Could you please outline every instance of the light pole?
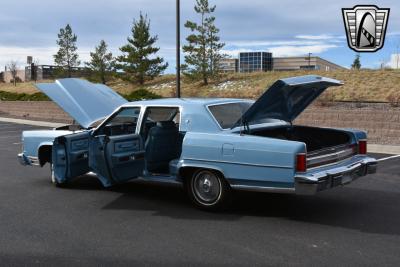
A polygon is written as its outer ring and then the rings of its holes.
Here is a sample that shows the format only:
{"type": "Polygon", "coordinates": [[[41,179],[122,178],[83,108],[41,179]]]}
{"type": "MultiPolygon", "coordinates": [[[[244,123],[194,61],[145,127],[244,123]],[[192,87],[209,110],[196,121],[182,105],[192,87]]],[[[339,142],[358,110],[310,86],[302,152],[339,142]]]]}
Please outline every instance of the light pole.
{"type": "Polygon", "coordinates": [[[181,92],[180,69],[180,0],[176,0],[176,94],[179,99],[181,96],[181,92]]]}

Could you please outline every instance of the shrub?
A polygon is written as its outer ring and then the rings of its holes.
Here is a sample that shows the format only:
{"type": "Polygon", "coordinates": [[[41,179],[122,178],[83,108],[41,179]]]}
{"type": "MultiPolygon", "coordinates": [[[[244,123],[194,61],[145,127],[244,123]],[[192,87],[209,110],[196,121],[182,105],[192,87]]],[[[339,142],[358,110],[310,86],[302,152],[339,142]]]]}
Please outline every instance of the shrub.
{"type": "Polygon", "coordinates": [[[37,93],[31,94],[21,93],[17,93],[2,91],[0,91],[0,100],[5,101],[49,101],[50,99],[44,94],[39,92],[37,93]]]}
{"type": "Polygon", "coordinates": [[[121,94],[123,97],[129,101],[145,100],[150,99],[158,99],[163,97],[159,95],[151,92],[145,89],[140,89],[127,94],[121,94]]]}

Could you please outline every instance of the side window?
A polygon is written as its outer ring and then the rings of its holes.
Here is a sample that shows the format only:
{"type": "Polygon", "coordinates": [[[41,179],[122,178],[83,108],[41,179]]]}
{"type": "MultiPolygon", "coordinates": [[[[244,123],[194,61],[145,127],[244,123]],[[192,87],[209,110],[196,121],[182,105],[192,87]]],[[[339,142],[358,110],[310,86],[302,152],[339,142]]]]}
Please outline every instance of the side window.
{"type": "Polygon", "coordinates": [[[115,115],[108,120],[99,130],[97,134],[100,135],[102,134],[110,136],[133,134],[135,133],[139,115],[140,113],[140,107],[134,107],[132,108],[124,108],[115,115]]]}
{"type": "Polygon", "coordinates": [[[143,121],[142,126],[140,133],[143,137],[144,138],[146,138],[148,132],[152,127],[156,126],[157,122],[168,121],[173,121],[175,124],[177,128],[179,128],[180,116],[180,112],[178,107],[148,107],[146,110],[143,121]]]}

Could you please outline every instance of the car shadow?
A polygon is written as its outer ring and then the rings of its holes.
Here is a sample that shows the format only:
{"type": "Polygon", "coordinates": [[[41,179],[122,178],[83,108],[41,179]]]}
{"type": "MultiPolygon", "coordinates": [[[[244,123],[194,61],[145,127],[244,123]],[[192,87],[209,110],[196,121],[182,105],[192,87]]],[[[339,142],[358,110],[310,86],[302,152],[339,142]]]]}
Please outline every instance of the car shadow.
{"type": "Polygon", "coordinates": [[[279,218],[301,222],[318,224],[357,230],[370,233],[400,235],[400,208],[398,204],[400,199],[400,193],[362,189],[354,186],[347,186],[320,193],[314,196],[303,196],[248,192],[235,192],[234,203],[228,210],[216,212],[206,212],[194,208],[182,188],[178,186],[140,182],[130,182],[107,189],[104,189],[95,177],[84,176],[69,185],[68,190],[107,190],[121,194],[117,198],[102,208],[106,210],[130,210],[151,211],[153,216],[163,216],[178,219],[235,221],[245,216],[279,218]]]}

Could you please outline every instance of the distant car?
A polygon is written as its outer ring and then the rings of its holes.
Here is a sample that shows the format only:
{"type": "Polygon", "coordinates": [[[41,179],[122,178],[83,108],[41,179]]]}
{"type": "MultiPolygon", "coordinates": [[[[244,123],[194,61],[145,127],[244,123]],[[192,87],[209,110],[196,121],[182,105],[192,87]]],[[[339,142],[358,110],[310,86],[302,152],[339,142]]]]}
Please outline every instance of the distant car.
{"type": "Polygon", "coordinates": [[[351,129],[334,129],[292,125],[295,118],[328,87],[342,85],[339,81],[317,76],[304,76],[278,80],[256,101],[237,99],[164,99],[133,102],[129,103],[108,87],[76,79],[63,79],[50,84],[38,84],[37,87],[74,118],[80,126],[77,130],[68,126],[52,130],[22,132],[23,152],[18,156],[22,164],[43,166],[48,162],[51,167],[51,181],[58,186],[64,186],[72,179],[90,172],[94,173],[105,187],[135,179],[182,184],[196,206],[205,209],[215,209],[225,206],[231,199],[232,190],[244,190],[279,193],[311,194],[348,183],[361,176],[376,172],[377,160],[367,155],[367,137],[365,132],[351,129]]]}

